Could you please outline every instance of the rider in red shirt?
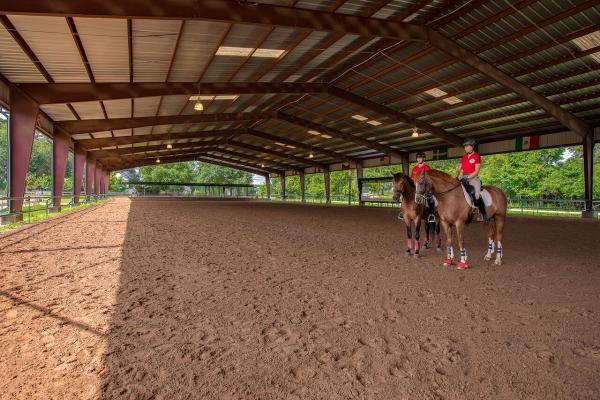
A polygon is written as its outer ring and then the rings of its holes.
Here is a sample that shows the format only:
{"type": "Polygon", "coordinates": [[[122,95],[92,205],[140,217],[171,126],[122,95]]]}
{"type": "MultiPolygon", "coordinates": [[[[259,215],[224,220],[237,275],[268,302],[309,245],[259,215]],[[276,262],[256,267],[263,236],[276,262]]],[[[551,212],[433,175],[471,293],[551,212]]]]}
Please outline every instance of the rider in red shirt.
{"type": "Polygon", "coordinates": [[[426,157],[424,152],[420,152],[416,154],[417,163],[413,168],[411,175],[410,174],[411,179],[415,180],[416,175],[421,172],[423,171],[427,171],[431,169],[427,163],[426,164],[425,159],[426,157]]]}
{"type": "Polygon", "coordinates": [[[479,177],[479,173],[482,165],[482,159],[475,151],[476,142],[472,139],[466,139],[463,144],[464,148],[466,154],[461,158],[460,163],[457,167],[457,179],[462,174],[461,181],[466,182],[474,188],[475,200],[475,204],[479,210],[483,220],[487,222],[486,208],[481,197],[481,182],[479,177]]]}

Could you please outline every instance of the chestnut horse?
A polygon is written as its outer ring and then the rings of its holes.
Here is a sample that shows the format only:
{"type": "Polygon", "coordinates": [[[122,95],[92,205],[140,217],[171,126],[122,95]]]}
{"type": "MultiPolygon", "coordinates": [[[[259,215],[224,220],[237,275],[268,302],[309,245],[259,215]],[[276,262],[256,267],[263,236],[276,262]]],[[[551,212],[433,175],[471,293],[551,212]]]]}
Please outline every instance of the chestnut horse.
{"type": "MultiPolygon", "coordinates": [[[[422,221],[425,221],[426,240],[424,245],[427,249],[430,240],[430,236],[435,237],[434,229],[436,228],[435,222],[428,223],[428,213],[425,205],[415,203],[415,183],[409,176],[403,173],[395,173],[393,177],[394,200],[398,201],[402,196],[402,216],[406,226],[407,232],[407,249],[404,254],[410,257],[412,248],[412,222],[415,226],[415,236],[414,257],[418,258],[420,253],[420,230],[422,221]]],[[[441,252],[441,238],[439,235],[439,225],[436,230],[438,235],[437,244],[437,250],[441,252]]]]}
{"type": "MultiPolygon", "coordinates": [[[[444,262],[444,266],[452,265],[454,256],[451,227],[455,226],[460,252],[460,262],[457,268],[462,269],[468,268],[467,259],[467,254],[464,244],[464,228],[468,221],[471,208],[465,198],[460,181],[439,170],[430,170],[419,173],[416,177],[416,203],[423,203],[432,195],[436,197],[438,203],[437,210],[441,224],[446,236],[447,252],[447,257],[444,262]]],[[[488,248],[484,260],[491,260],[496,244],[496,253],[495,264],[500,266],[503,255],[502,239],[507,209],[507,202],[505,194],[498,188],[493,186],[483,186],[491,194],[492,204],[485,208],[490,221],[486,223],[488,230],[488,248]]]]}

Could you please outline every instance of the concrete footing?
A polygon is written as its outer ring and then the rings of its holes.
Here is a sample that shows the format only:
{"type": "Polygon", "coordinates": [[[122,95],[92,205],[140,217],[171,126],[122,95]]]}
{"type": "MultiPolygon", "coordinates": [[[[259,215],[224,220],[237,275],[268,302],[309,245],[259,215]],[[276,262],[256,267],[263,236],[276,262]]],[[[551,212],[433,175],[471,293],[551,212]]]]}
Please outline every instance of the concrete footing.
{"type": "Polygon", "coordinates": [[[3,225],[11,223],[19,222],[23,221],[23,214],[19,213],[18,214],[14,213],[16,214],[8,214],[0,216],[0,225],[3,225]]]}
{"type": "Polygon", "coordinates": [[[598,211],[582,211],[582,218],[588,218],[597,219],[598,217],[598,211]]]}

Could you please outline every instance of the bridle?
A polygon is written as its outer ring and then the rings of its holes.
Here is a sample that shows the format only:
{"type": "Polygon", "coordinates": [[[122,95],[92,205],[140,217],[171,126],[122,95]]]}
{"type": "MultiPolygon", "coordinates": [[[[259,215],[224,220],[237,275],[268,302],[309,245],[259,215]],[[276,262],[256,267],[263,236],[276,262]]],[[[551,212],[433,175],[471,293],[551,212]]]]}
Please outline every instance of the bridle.
{"type": "Polygon", "coordinates": [[[459,180],[458,184],[452,187],[451,188],[441,192],[434,192],[430,190],[429,190],[422,194],[419,194],[417,190],[415,192],[415,202],[418,204],[424,204],[429,201],[434,197],[432,196],[441,197],[456,189],[461,186],[461,182],[459,180]]]}

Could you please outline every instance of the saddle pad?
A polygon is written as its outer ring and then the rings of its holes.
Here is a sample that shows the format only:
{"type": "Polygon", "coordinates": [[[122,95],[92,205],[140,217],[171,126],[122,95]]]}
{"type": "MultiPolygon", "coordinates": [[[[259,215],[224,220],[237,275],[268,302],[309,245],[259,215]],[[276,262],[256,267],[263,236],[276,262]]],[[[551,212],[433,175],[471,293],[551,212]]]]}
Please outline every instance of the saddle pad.
{"type": "MultiPolygon", "coordinates": [[[[492,205],[492,199],[491,195],[486,189],[482,188],[481,191],[481,196],[483,200],[486,207],[488,207],[492,205]]],[[[469,206],[474,207],[473,203],[472,202],[471,197],[464,187],[461,183],[461,187],[463,191],[465,198],[465,199],[469,206]]]]}

